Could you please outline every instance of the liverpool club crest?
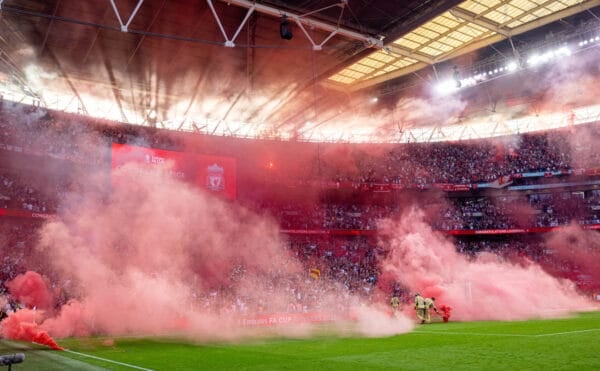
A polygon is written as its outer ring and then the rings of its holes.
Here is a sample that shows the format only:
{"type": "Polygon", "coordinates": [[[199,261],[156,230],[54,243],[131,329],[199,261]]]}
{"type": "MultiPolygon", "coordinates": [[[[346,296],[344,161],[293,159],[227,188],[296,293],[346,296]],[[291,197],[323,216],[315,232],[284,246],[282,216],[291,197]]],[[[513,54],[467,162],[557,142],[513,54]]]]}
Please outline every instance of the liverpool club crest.
{"type": "Polygon", "coordinates": [[[207,178],[206,180],[207,188],[212,191],[221,191],[225,188],[224,169],[216,164],[207,167],[207,178]]]}

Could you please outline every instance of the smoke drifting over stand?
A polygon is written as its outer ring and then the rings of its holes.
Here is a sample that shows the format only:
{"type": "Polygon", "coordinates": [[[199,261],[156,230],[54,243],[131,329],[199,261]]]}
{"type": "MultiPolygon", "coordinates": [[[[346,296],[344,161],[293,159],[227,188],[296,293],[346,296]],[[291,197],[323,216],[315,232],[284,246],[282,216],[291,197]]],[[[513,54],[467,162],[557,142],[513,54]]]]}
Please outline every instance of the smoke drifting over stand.
{"type": "MultiPolygon", "coordinates": [[[[218,339],[233,340],[248,336],[250,332],[238,323],[239,317],[228,309],[241,301],[254,314],[259,306],[268,311],[283,311],[296,298],[297,290],[306,290],[303,286],[322,285],[329,287],[320,302],[324,310],[336,308],[341,296],[348,305],[361,306],[360,300],[354,297],[341,285],[324,278],[316,282],[310,279],[298,260],[285,247],[274,221],[257,215],[233,203],[229,203],[170,177],[169,168],[148,170],[129,164],[114,172],[115,186],[111,194],[75,194],[65,200],[64,217],[47,223],[40,231],[40,252],[46,256],[50,271],[60,278],[67,297],[73,298],[57,311],[38,311],[37,323],[40,329],[55,337],[84,336],[95,334],[124,335],[181,335],[195,340],[218,339]],[[209,301],[212,307],[202,305],[209,301]]],[[[362,324],[357,331],[369,335],[395,334],[412,329],[411,320],[385,320],[385,307],[364,307],[353,315],[362,324]],[[376,327],[368,323],[376,323],[389,325],[376,327]]],[[[32,271],[13,282],[25,282],[26,277],[33,277],[29,286],[38,288],[36,299],[27,301],[30,306],[52,301],[40,294],[48,291],[39,275],[32,271]]],[[[311,326],[288,327],[279,325],[274,331],[278,334],[296,336],[311,334],[311,326]]]]}
{"type": "MultiPolygon", "coordinates": [[[[137,333],[162,333],[178,329],[185,322],[187,330],[205,335],[222,333],[223,324],[209,313],[195,314],[189,311],[190,299],[229,283],[231,271],[235,264],[240,264],[254,274],[266,273],[275,266],[284,266],[291,271],[298,269],[285,260],[275,225],[253,215],[192,188],[169,177],[166,173],[142,171],[133,166],[127,166],[117,171],[118,185],[105,203],[96,194],[85,198],[83,203],[72,208],[67,220],[50,223],[42,230],[42,246],[52,258],[51,262],[64,278],[72,280],[78,302],[73,302],[51,321],[52,332],[63,336],[74,335],[77,328],[92,332],[116,334],[137,333]]],[[[265,287],[254,286],[249,292],[257,298],[269,296],[265,287]]]]}
{"type": "Polygon", "coordinates": [[[572,265],[577,268],[580,274],[587,276],[588,281],[597,282],[600,280],[600,242],[598,239],[598,232],[594,231],[584,230],[573,222],[573,224],[561,230],[553,231],[547,236],[546,243],[547,248],[551,251],[552,261],[559,262],[563,265],[572,265]]]}
{"type": "Polygon", "coordinates": [[[493,254],[485,253],[472,260],[456,252],[454,245],[440,234],[433,231],[423,220],[423,211],[414,209],[404,214],[399,223],[389,220],[382,222],[382,237],[389,249],[387,257],[382,264],[382,279],[398,281],[414,292],[419,292],[423,295],[436,297],[438,304],[446,304],[452,307],[453,319],[464,320],[512,320],[554,317],[565,315],[570,312],[581,311],[591,307],[591,302],[578,294],[572,282],[554,278],[533,262],[518,264],[505,261],[493,254]]]}
{"type": "MultiPolygon", "coordinates": [[[[130,163],[114,172],[111,194],[102,189],[111,182],[93,177],[66,196],[59,209],[60,217],[47,222],[40,232],[39,253],[44,255],[48,270],[60,284],[64,296],[72,299],[58,310],[53,309],[57,293],[49,290],[40,274],[29,272],[10,283],[11,295],[28,306],[37,308],[35,315],[12,315],[0,325],[5,336],[29,339],[46,333],[57,338],[97,334],[182,335],[196,340],[217,339],[237,340],[250,335],[248,329],[240,326],[237,315],[231,313],[231,305],[241,302],[254,314],[260,306],[266,312],[282,310],[309,286],[322,285],[325,293],[320,303],[323,311],[336,311],[340,302],[354,309],[350,316],[357,321],[356,332],[370,336],[385,336],[411,331],[413,312],[394,318],[387,316],[389,292],[379,293],[385,300],[371,305],[364,303],[341,284],[323,277],[317,282],[311,281],[298,259],[285,248],[276,221],[256,214],[232,202],[223,200],[170,176],[174,171],[168,166],[151,170],[130,163]]],[[[454,246],[422,221],[424,211],[413,210],[398,221],[386,220],[380,227],[383,245],[388,251],[379,280],[396,280],[411,290],[438,298],[438,303],[452,306],[452,319],[520,319],[561,315],[589,307],[590,303],[576,293],[572,283],[556,280],[534,263],[511,264],[492,254],[480,255],[474,262],[457,253],[454,246]]],[[[357,158],[383,159],[389,147],[370,145],[356,151],[349,147],[326,147],[323,166],[358,175],[357,158]],[[355,153],[356,162],[337,159],[355,153]]],[[[268,331],[291,336],[309,335],[313,328],[307,325],[295,327],[281,326],[268,331]]],[[[416,201],[403,200],[403,208],[416,201]]],[[[340,327],[338,331],[344,334],[348,331],[340,327]]]]}

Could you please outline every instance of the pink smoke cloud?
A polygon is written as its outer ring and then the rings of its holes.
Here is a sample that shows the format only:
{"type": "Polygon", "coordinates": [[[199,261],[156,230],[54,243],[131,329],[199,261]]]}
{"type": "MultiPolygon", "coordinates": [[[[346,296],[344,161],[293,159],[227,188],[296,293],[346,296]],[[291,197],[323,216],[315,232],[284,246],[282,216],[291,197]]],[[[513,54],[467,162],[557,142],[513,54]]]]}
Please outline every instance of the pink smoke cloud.
{"type": "Polygon", "coordinates": [[[577,293],[573,282],[553,278],[539,266],[533,263],[521,264],[510,263],[493,254],[482,254],[472,261],[465,256],[456,252],[453,244],[423,222],[423,212],[416,208],[404,214],[400,221],[387,220],[382,222],[383,238],[389,245],[389,254],[381,265],[384,276],[398,281],[414,292],[419,292],[423,295],[436,297],[438,305],[445,304],[452,307],[452,317],[461,320],[511,320],[559,316],[576,311],[581,311],[592,306],[591,302],[577,293]]]}
{"type": "Polygon", "coordinates": [[[29,341],[45,345],[55,350],[63,350],[49,335],[47,332],[40,328],[36,322],[37,311],[28,309],[22,309],[7,315],[9,316],[0,322],[0,337],[17,340],[29,341]]]}
{"type": "Polygon", "coordinates": [[[591,282],[600,282],[600,242],[597,231],[585,230],[574,223],[567,227],[551,232],[546,240],[546,245],[550,253],[550,259],[555,265],[560,264],[570,264],[575,266],[580,273],[589,277],[591,282]]]}
{"type": "MultiPolygon", "coordinates": [[[[239,325],[240,313],[231,310],[233,306],[248,308],[248,314],[256,313],[259,306],[271,311],[281,311],[296,300],[298,290],[308,296],[314,289],[324,293],[319,301],[322,311],[336,312],[341,292],[350,307],[364,306],[359,297],[353,297],[342,285],[322,277],[317,283],[309,279],[300,262],[286,247],[276,224],[271,218],[258,215],[230,201],[226,201],[171,177],[168,168],[141,172],[136,165],[127,165],[113,173],[118,180],[109,194],[98,193],[97,187],[86,187],[64,200],[61,217],[48,221],[40,231],[38,253],[45,257],[46,268],[71,300],[55,311],[40,312],[37,322],[40,330],[58,338],[98,334],[115,335],[157,335],[176,334],[197,340],[210,339],[238,339],[248,336],[248,329],[239,325]]],[[[394,325],[376,329],[367,323],[382,323],[376,319],[387,316],[384,308],[372,307],[359,317],[358,333],[369,335],[380,333],[392,334],[409,331],[412,322],[406,318],[396,319],[394,325]]],[[[289,336],[308,336],[315,328],[309,324],[298,326],[277,326],[275,332],[289,336]]],[[[44,281],[40,275],[30,272],[24,276],[35,276],[38,286],[44,281]]],[[[30,320],[19,322],[20,315],[11,321],[26,327],[30,320]]],[[[28,305],[44,302],[37,298],[28,305]]],[[[22,292],[18,298],[28,297],[22,292]]]]}
{"type": "Polygon", "coordinates": [[[30,308],[36,307],[40,309],[48,310],[53,308],[53,296],[46,283],[38,272],[27,271],[26,273],[19,275],[7,283],[7,287],[12,297],[20,303],[30,308]]]}

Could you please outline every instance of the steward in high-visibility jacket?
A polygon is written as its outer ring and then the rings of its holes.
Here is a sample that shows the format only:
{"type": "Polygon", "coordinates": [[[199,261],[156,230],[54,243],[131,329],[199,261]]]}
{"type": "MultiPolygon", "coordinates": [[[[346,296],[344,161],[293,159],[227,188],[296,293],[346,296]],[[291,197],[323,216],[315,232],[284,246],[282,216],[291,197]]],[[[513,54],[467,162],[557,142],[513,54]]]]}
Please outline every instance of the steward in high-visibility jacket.
{"type": "Polygon", "coordinates": [[[425,305],[425,315],[424,319],[426,323],[430,323],[431,319],[430,314],[430,310],[432,307],[437,314],[438,310],[435,304],[435,297],[430,297],[432,298],[428,298],[424,299],[425,305]]]}
{"type": "Polygon", "coordinates": [[[426,310],[425,299],[418,293],[416,293],[415,296],[414,300],[416,313],[418,319],[421,320],[421,323],[424,323],[425,319],[425,308],[426,310]]]}
{"type": "Polygon", "coordinates": [[[396,317],[398,312],[400,301],[398,297],[394,295],[391,299],[390,302],[390,304],[392,308],[392,315],[396,317]]]}

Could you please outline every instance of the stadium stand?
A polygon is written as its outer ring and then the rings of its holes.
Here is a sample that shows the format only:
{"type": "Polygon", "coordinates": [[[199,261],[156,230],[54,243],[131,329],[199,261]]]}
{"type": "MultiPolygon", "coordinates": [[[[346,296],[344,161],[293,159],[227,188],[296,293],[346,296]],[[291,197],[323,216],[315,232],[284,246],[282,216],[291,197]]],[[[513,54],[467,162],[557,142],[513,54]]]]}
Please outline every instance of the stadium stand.
{"type": "MultiPolygon", "coordinates": [[[[538,232],[572,223],[593,227],[600,225],[600,192],[596,188],[600,181],[600,150],[594,147],[570,146],[566,135],[559,131],[523,135],[516,137],[460,143],[382,145],[384,150],[370,152],[359,145],[351,147],[352,166],[336,166],[336,144],[294,143],[311,161],[302,172],[285,168],[273,170],[263,168],[262,142],[247,143],[235,138],[211,138],[115,124],[73,115],[5,103],[0,110],[0,150],[4,153],[0,169],[0,206],[3,210],[3,244],[1,278],[4,283],[29,267],[22,266],[23,254],[31,250],[40,218],[59,212],[65,194],[78,187],[76,179],[84,171],[109,171],[111,142],[182,151],[190,143],[203,143],[200,150],[239,158],[250,171],[240,172],[238,202],[275,219],[287,236],[285,242],[292,258],[300,260],[304,268],[302,274],[270,280],[284,286],[289,295],[289,303],[283,308],[262,308],[260,302],[249,302],[243,297],[233,297],[226,287],[215,288],[210,294],[198,294],[194,304],[226,311],[270,310],[287,311],[318,310],[319,296],[336,291],[331,286],[307,284],[307,271],[313,280],[326,277],[367,298],[371,298],[379,278],[377,259],[386,251],[378,244],[375,233],[382,218],[401,218],[408,198],[413,203],[435,211],[426,217],[433,228],[454,235],[457,251],[469,255],[491,252],[505,258],[538,261],[555,274],[577,280],[578,267],[570,263],[557,262],[545,251],[543,242],[531,240],[525,232],[538,232]],[[31,159],[65,169],[61,177],[33,176],[38,171],[31,159]],[[306,187],[326,195],[309,202],[287,195],[288,191],[306,187]],[[252,191],[251,184],[260,184],[263,191],[281,195],[278,200],[268,199],[252,191]],[[471,240],[469,232],[495,235],[471,240]],[[525,231],[521,235],[509,238],[504,234],[517,229],[525,231]],[[218,151],[222,141],[240,144],[218,151]],[[419,197],[424,192],[435,197],[419,197]]],[[[600,132],[596,124],[566,130],[599,139],[600,132]]],[[[267,146],[272,145],[274,158],[286,158],[276,142],[266,142],[267,146]]],[[[244,266],[235,266],[231,272],[232,280],[244,274],[244,266]]]]}

